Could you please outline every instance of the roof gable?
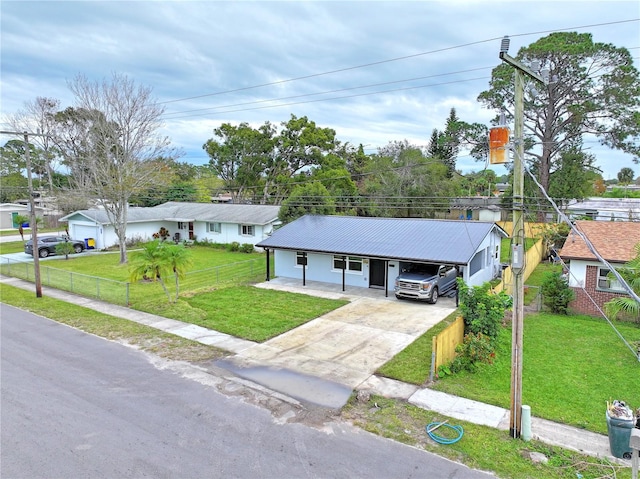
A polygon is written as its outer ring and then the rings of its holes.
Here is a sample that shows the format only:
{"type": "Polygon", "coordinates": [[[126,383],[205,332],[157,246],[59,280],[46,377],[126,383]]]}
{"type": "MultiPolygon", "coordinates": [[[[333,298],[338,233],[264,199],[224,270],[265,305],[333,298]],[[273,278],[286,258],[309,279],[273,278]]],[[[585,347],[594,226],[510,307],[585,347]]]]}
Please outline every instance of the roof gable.
{"type": "MultiPolygon", "coordinates": [[[[640,222],[615,222],[593,221],[575,221],[575,227],[586,236],[601,256],[608,261],[625,263],[632,259],[635,255],[635,245],[640,242],[640,222]]],[[[594,254],[588,249],[587,245],[580,236],[571,231],[566,240],[560,252],[560,256],[565,259],[597,260],[594,254]]]]}
{"type": "Polygon", "coordinates": [[[298,250],[305,251],[344,254],[348,255],[421,261],[443,262],[457,264],[465,264],[469,262],[485,238],[494,231],[506,237],[506,233],[494,223],[471,221],[354,217],[344,216],[323,216],[307,215],[273,232],[272,236],[255,245],[266,248],[298,250]]]}

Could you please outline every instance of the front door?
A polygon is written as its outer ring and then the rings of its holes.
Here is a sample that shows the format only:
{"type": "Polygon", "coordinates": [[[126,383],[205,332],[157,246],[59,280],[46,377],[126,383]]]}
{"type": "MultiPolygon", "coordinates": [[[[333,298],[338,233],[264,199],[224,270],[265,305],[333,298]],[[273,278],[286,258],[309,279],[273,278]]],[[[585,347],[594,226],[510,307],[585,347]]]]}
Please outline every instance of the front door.
{"type": "Polygon", "coordinates": [[[386,261],[377,259],[370,259],[370,268],[369,275],[370,285],[369,283],[370,288],[377,288],[384,289],[385,285],[385,273],[386,261]]]}
{"type": "Polygon", "coordinates": [[[189,240],[193,240],[194,238],[194,224],[193,222],[189,222],[188,227],[188,234],[189,240]]]}

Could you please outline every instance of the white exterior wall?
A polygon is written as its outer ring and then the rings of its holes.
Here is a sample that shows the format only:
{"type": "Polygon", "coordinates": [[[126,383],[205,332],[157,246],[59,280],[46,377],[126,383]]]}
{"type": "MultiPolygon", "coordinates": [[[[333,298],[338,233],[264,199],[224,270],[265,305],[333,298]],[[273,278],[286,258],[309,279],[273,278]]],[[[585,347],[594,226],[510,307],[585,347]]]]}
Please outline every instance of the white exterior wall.
{"type": "Polygon", "coordinates": [[[585,283],[586,277],[587,266],[604,266],[598,262],[589,262],[577,260],[571,260],[569,264],[570,273],[569,276],[569,286],[579,288],[584,287],[585,283]]]}
{"type": "MultiPolygon", "coordinates": [[[[236,242],[241,244],[248,243],[255,244],[267,238],[273,231],[273,224],[263,225],[253,225],[254,231],[253,236],[239,234],[239,225],[236,223],[221,223],[221,233],[207,232],[207,222],[194,222],[194,233],[199,241],[207,240],[214,243],[225,244],[236,242]]],[[[180,230],[181,238],[188,238],[188,230],[180,230]]]]}
{"type": "Polygon", "coordinates": [[[469,266],[463,268],[463,278],[466,284],[473,286],[479,286],[486,282],[490,281],[499,275],[501,271],[500,260],[501,237],[495,232],[488,235],[482,242],[477,251],[484,251],[484,257],[481,269],[470,276],[470,270],[469,266]]]}
{"type": "MultiPolygon", "coordinates": [[[[342,285],[342,270],[338,269],[333,269],[333,254],[307,253],[307,265],[305,273],[306,280],[323,282],[342,285]]],[[[296,266],[296,251],[275,250],[275,275],[277,276],[298,279],[302,281],[303,275],[302,266],[296,266]]],[[[362,267],[362,272],[355,272],[345,271],[345,286],[351,286],[369,288],[369,258],[363,258],[362,267]]],[[[388,292],[393,293],[395,279],[398,274],[399,268],[399,262],[390,260],[388,270],[388,292]]]]}
{"type": "MultiPolygon", "coordinates": [[[[207,222],[194,222],[193,232],[199,241],[206,239],[212,242],[224,244],[236,241],[241,244],[248,243],[254,244],[267,238],[273,230],[273,225],[254,225],[254,236],[238,235],[239,227],[237,223],[222,223],[222,233],[206,232],[207,222]]],[[[99,225],[89,220],[69,220],[69,234],[73,239],[82,240],[93,237],[96,241],[96,249],[102,249],[119,244],[114,228],[110,225],[99,225]]],[[[175,233],[179,231],[181,240],[189,239],[188,221],[185,229],[178,229],[178,223],[174,221],[155,221],[151,222],[128,223],[126,234],[127,238],[139,238],[144,241],[152,240],[154,232],[155,234],[163,227],[169,231],[169,239],[172,239],[175,233]]]]}

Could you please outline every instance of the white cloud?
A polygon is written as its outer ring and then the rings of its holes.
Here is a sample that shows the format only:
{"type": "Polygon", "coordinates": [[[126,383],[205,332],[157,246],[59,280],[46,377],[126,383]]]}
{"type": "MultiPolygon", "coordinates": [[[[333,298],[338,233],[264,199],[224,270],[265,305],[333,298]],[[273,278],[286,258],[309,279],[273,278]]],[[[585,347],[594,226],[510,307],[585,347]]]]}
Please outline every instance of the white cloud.
{"type": "MultiPolygon", "coordinates": [[[[64,107],[73,103],[66,82],[80,72],[97,81],[115,72],[126,73],[137,82],[151,87],[167,110],[166,133],[187,152],[186,159],[199,163],[207,162],[201,145],[212,136],[212,130],[223,122],[259,124],[285,122],[291,115],[306,116],[321,126],[335,129],[340,141],[376,148],[398,139],[425,145],[434,127],[441,130],[452,106],[463,121],[488,122],[496,113],[482,109],[475,99],[487,87],[491,68],[498,65],[499,39],[506,34],[512,36],[512,53],[554,30],[638,18],[636,1],[559,1],[539,2],[453,1],[249,2],[185,1],[121,2],[99,1],[52,1],[0,2],[2,63],[1,94],[2,114],[10,114],[38,96],[59,97],[64,107]],[[418,80],[283,100],[288,105],[269,109],[266,100],[432,76],[418,80]],[[394,89],[399,91],[366,95],[362,93],[394,89]],[[197,110],[181,116],[172,113],[197,110]],[[390,63],[383,60],[407,57],[390,63]],[[442,75],[472,69],[477,71],[442,75]],[[283,81],[300,77],[308,77],[297,81],[283,81]],[[344,97],[323,102],[318,99],[344,97]],[[246,88],[273,83],[259,88],[246,88]]],[[[639,22],[583,29],[593,34],[594,40],[631,48],[639,47],[639,22]]],[[[620,168],[632,164],[629,156],[598,149],[598,160],[607,176],[614,176],[620,168]]],[[[477,170],[485,167],[462,157],[457,166],[477,170]]]]}

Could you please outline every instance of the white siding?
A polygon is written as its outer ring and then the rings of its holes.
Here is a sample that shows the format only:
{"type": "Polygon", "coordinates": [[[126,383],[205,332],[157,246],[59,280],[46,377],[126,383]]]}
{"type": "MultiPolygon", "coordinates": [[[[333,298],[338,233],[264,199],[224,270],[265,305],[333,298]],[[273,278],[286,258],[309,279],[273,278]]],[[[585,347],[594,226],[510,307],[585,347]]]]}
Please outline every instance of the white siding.
{"type": "MultiPolygon", "coordinates": [[[[244,235],[240,234],[239,224],[235,223],[221,223],[221,233],[207,231],[207,222],[195,222],[194,227],[194,233],[199,241],[207,240],[211,242],[222,244],[227,244],[235,242],[242,244],[246,243],[255,244],[267,238],[274,228],[271,224],[265,226],[261,225],[253,225],[254,235],[244,235]]],[[[188,233],[186,230],[181,232],[182,239],[187,237],[188,233]]]]}

